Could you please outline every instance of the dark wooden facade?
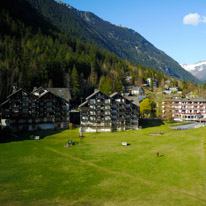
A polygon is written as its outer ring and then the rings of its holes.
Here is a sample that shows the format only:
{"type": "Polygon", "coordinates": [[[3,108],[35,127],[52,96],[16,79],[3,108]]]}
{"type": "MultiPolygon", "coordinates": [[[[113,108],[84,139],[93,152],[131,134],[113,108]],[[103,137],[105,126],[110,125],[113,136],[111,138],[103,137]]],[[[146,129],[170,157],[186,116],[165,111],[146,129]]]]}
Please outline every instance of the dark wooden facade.
{"type": "Polygon", "coordinates": [[[127,99],[121,95],[117,93],[111,94],[113,95],[108,96],[103,93],[99,91],[96,91],[86,99],[84,103],[80,105],[80,128],[81,132],[91,132],[116,131],[132,129],[138,129],[139,110],[138,106],[132,103],[127,99]]]}
{"type": "Polygon", "coordinates": [[[45,90],[41,95],[37,96],[24,90],[25,89],[19,89],[19,90],[8,96],[6,101],[0,105],[1,107],[2,118],[1,121],[2,127],[8,126],[15,130],[27,130],[48,129],[52,129],[58,127],[64,128],[64,127],[68,128],[69,118],[69,105],[61,98],[48,91],[45,90]]]}

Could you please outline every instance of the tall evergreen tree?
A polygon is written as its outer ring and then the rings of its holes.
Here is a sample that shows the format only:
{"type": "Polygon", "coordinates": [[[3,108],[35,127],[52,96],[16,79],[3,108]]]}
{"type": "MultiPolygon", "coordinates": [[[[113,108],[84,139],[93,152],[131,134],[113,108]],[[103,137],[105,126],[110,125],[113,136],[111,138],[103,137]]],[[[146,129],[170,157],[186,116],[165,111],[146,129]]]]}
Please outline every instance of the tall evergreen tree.
{"type": "Polygon", "coordinates": [[[75,65],[74,65],[72,70],[71,77],[71,82],[72,94],[75,100],[77,99],[80,93],[80,87],[79,76],[75,65]]]}
{"type": "Polygon", "coordinates": [[[109,76],[101,76],[99,84],[99,90],[108,95],[109,95],[113,92],[112,83],[112,82],[109,76]]]}
{"type": "Polygon", "coordinates": [[[115,78],[113,85],[113,90],[116,92],[122,93],[123,91],[123,85],[121,80],[118,76],[116,77],[115,78]]]}

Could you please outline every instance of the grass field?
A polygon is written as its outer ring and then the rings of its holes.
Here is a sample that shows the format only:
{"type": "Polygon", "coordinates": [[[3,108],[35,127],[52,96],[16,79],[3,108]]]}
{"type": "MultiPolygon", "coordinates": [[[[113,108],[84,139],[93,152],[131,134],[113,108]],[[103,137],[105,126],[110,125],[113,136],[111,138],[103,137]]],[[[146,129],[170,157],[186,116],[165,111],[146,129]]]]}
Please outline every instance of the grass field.
{"type": "Polygon", "coordinates": [[[193,205],[197,206],[206,205],[206,179],[205,144],[201,144],[201,140],[205,138],[206,132],[206,128],[202,128],[184,131],[170,130],[167,125],[162,125],[158,127],[145,128],[141,130],[109,133],[85,133],[82,142],[79,138],[78,129],[59,131],[43,131],[37,133],[44,139],[38,140],[23,140],[28,134],[23,135],[21,141],[15,141],[0,144],[0,205],[57,205],[92,206],[135,205],[170,206],[193,205]],[[65,148],[64,146],[67,142],[69,136],[76,143],[74,147],[65,148]],[[148,134],[153,132],[163,132],[164,134],[160,136],[153,136],[148,134]],[[126,141],[131,145],[125,146],[121,145],[121,141],[126,141]],[[156,152],[160,152],[160,157],[156,157],[156,152]]]}

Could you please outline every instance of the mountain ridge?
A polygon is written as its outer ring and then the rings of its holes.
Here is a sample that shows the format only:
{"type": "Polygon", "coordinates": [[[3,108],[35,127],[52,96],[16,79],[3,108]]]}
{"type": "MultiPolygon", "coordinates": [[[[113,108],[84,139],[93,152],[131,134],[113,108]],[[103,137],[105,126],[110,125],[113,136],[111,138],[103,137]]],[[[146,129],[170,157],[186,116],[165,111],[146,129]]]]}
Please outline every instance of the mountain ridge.
{"type": "Polygon", "coordinates": [[[180,67],[181,65],[183,69],[184,68],[187,71],[189,72],[196,77],[202,81],[206,81],[206,60],[202,60],[204,61],[200,61],[194,64],[190,64],[190,65],[180,63],[180,67]]]}
{"type": "Polygon", "coordinates": [[[51,0],[26,0],[29,2],[46,18],[48,19],[61,31],[76,37],[85,42],[91,43],[95,44],[116,54],[120,58],[131,62],[136,65],[140,64],[146,67],[153,68],[164,73],[165,74],[175,78],[196,83],[200,83],[200,81],[193,76],[188,72],[183,69],[177,62],[162,51],[158,49],[137,32],[131,29],[115,25],[109,22],[104,20],[92,13],[87,11],[80,11],[67,4],[58,2],[51,0]]]}

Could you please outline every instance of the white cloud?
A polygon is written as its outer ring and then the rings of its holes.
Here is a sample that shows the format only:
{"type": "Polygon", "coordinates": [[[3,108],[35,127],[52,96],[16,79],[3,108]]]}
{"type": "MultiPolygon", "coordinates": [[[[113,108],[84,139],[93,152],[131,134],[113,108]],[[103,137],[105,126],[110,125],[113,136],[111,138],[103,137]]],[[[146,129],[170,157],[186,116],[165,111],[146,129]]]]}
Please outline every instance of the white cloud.
{"type": "MultiPolygon", "coordinates": [[[[199,14],[197,13],[195,13],[191,14],[193,13],[186,15],[183,19],[183,23],[186,24],[190,24],[194,26],[196,26],[201,22],[201,18],[199,14]]],[[[206,22],[206,18],[202,19],[206,22]]]]}

